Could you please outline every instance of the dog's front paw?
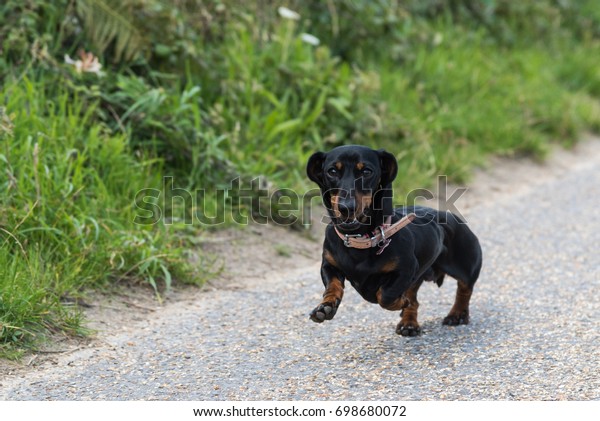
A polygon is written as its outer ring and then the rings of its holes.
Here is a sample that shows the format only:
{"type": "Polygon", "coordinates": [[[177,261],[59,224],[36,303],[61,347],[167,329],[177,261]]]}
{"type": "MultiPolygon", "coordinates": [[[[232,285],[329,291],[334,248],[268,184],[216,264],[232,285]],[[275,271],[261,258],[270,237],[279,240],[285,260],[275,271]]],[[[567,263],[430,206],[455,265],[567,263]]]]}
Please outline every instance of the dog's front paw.
{"type": "Polygon", "coordinates": [[[396,326],[396,333],[402,336],[408,336],[412,337],[417,336],[421,333],[421,328],[417,322],[401,322],[396,326]]]}
{"type": "Polygon", "coordinates": [[[452,312],[445,317],[443,321],[443,325],[455,326],[465,324],[469,324],[469,314],[468,310],[465,310],[460,313],[454,313],[452,312]]]}
{"type": "Polygon", "coordinates": [[[340,302],[322,302],[321,304],[311,311],[310,315],[310,319],[316,323],[320,323],[326,320],[331,320],[334,316],[337,311],[338,306],[340,302]]]}

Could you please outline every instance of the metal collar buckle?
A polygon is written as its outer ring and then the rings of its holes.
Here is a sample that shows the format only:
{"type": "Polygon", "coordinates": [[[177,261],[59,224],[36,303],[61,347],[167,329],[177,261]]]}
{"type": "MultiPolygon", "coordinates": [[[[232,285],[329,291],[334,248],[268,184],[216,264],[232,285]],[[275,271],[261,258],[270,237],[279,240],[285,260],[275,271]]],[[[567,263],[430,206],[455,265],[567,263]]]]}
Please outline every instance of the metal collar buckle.
{"type": "Polygon", "coordinates": [[[352,238],[360,238],[363,236],[360,234],[345,234],[344,237],[344,245],[347,247],[352,247],[349,241],[352,238]]]}
{"type": "MultiPolygon", "coordinates": [[[[385,245],[386,245],[387,240],[386,239],[384,230],[383,226],[380,226],[376,228],[378,228],[381,234],[381,238],[379,242],[378,241],[377,246],[382,247],[385,245]]],[[[375,239],[375,237],[372,238],[375,239]]]]}

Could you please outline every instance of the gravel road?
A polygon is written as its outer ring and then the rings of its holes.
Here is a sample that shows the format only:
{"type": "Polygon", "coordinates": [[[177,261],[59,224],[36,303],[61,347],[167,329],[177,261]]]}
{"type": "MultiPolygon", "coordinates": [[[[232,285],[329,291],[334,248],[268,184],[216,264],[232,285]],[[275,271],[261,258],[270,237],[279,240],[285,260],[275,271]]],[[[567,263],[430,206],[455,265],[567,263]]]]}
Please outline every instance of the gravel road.
{"type": "Polygon", "coordinates": [[[528,188],[506,192],[470,206],[466,215],[484,250],[484,266],[471,302],[471,325],[455,327],[442,326],[441,321],[452,305],[456,283],[449,278],[440,289],[428,283],[420,289],[420,320],[424,333],[418,338],[403,338],[393,332],[399,316],[363,301],[348,284],[344,300],[334,320],[319,325],[309,321],[308,314],[319,301],[322,292],[318,262],[296,270],[282,270],[222,289],[209,289],[189,299],[170,304],[115,334],[101,334],[95,345],[61,357],[55,365],[4,377],[0,382],[0,399],[9,400],[455,400],[600,400],[600,147],[592,154],[555,178],[521,180],[528,188]]]}

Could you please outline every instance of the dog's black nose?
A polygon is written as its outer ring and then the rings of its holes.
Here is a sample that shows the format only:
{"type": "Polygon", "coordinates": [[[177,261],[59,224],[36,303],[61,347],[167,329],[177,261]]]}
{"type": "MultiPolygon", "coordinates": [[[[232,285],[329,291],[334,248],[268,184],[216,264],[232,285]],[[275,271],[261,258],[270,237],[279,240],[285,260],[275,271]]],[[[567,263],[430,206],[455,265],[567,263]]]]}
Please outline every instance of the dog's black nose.
{"type": "Polygon", "coordinates": [[[342,217],[347,218],[352,217],[355,215],[356,207],[355,199],[351,198],[340,200],[338,208],[340,213],[342,217]]]}

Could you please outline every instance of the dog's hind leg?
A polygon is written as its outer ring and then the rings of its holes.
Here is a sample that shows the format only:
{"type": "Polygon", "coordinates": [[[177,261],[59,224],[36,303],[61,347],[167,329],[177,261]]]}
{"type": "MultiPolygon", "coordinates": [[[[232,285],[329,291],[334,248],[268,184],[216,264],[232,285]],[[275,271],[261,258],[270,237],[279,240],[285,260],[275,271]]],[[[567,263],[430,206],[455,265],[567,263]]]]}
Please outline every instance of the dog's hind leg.
{"type": "Polygon", "coordinates": [[[419,303],[418,304],[417,296],[418,290],[423,281],[419,280],[414,284],[403,294],[403,298],[405,301],[404,307],[401,314],[401,319],[396,328],[396,333],[403,336],[415,336],[419,335],[421,331],[420,326],[417,320],[419,303]]]}
{"type": "Polygon", "coordinates": [[[482,265],[482,251],[478,240],[471,230],[454,215],[447,213],[448,219],[448,224],[444,226],[447,231],[445,240],[446,252],[440,257],[436,263],[440,270],[457,280],[457,290],[454,304],[448,315],[443,320],[443,325],[457,325],[469,323],[469,303],[473,291],[473,287],[479,276],[482,265]]]}
{"type": "Polygon", "coordinates": [[[469,323],[469,304],[473,289],[473,287],[458,279],[457,284],[458,284],[457,288],[455,301],[453,306],[448,315],[443,319],[443,324],[452,326],[469,323]]]}

